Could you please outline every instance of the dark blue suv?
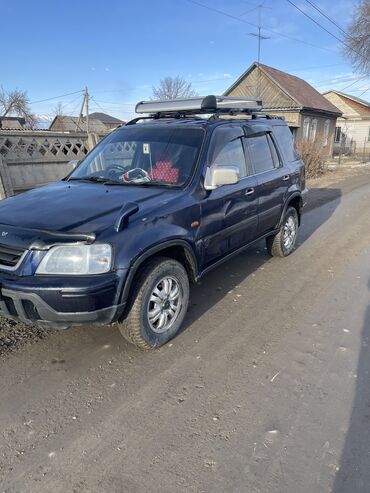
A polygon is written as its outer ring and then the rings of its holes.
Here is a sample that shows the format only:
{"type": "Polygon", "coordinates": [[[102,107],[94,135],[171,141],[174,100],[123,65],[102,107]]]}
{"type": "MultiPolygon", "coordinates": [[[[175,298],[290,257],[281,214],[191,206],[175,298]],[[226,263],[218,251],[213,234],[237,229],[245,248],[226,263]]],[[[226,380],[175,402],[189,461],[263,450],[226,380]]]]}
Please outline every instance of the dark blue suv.
{"type": "Polygon", "coordinates": [[[304,165],[295,152],[291,132],[283,120],[256,113],[259,108],[257,101],[209,96],[191,100],[139,103],[136,111],[152,115],[138,118],[111,133],[96,146],[68,177],[61,181],[6,199],[0,203],[0,314],[27,323],[58,329],[84,324],[117,324],[124,337],[139,347],[147,349],[163,345],[178,333],[187,311],[190,281],[196,282],[211,269],[256,241],[266,239],[268,251],[275,256],[288,256],[294,249],[302,211],[305,188],[304,165]]]}

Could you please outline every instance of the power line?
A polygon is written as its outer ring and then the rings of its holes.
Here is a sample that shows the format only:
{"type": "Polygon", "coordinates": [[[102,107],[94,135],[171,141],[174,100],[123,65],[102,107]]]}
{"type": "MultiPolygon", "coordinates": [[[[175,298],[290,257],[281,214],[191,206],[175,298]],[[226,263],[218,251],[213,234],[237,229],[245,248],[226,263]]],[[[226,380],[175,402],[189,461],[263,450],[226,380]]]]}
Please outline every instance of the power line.
{"type": "MultiPolygon", "coordinates": [[[[195,0],[187,0],[188,2],[206,9],[212,11],[243,23],[258,28],[258,25],[252,23],[240,18],[228,13],[201,3],[195,0]]],[[[320,46],[307,42],[298,38],[295,38],[279,32],[273,29],[267,28],[262,28],[266,31],[275,34],[284,38],[288,39],[319,49],[333,53],[336,53],[336,51],[320,46]]]]}
{"type": "Polygon", "coordinates": [[[28,104],[34,104],[49,101],[57,99],[71,95],[72,95],[84,92],[83,90],[79,90],[81,91],[77,91],[61,95],[45,99],[41,100],[33,101],[28,104]]]}
{"type": "Polygon", "coordinates": [[[259,9],[259,5],[258,5],[253,8],[249,10],[245,11],[244,12],[239,15],[242,16],[243,16],[257,9],[258,7],[259,9]]]}
{"type": "Polygon", "coordinates": [[[96,101],[95,97],[93,98],[96,103],[111,104],[123,106],[134,106],[137,104],[135,103],[125,103],[109,101],[97,100],[96,101]]]}
{"type": "Polygon", "coordinates": [[[370,87],[366,88],[368,89],[364,89],[366,90],[362,92],[358,97],[360,97],[368,91],[370,90],[370,87]]]}
{"type": "Polygon", "coordinates": [[[341,39],[330,31],[308,14],[298,6],[290,0],[286,0],[300,12],[308,18],[331,36],[337,40],[342,44],[362,58],[365,58],[360,53],[355,50],[341,39]]]}
{"type": "Polygon", "coordinates": [[[308,3],[323,16],[339,29],[343,34],[349,37],[353,38],[350,34],[345,31],[339,24],[330,17],[318,6],[311,0],[306,0],[307,4],[308,3]]]}
{"type": "Polygon", "coordinates": [[[366,77],[367,79],[367,76],[364,76],[360,77],[353,82],[341,89],[341,91],[342,91],[348,88],[353,86],[355,84],[361,80],[365,79],[366,77]]]}

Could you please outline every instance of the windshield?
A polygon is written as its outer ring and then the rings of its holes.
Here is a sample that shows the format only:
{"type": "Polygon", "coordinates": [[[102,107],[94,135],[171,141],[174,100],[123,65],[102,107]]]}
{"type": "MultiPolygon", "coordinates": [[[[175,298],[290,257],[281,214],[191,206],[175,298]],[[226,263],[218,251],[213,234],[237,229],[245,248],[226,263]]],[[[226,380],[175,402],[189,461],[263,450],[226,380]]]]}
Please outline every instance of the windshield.
{"type": "Polygon", "coordinates": [[[68,180],[86,180],[112,184],[127,184],[177,186],[181,186],[187,183],[192,176],[203,139],[204,131],[200,128],[181,128],[177,127],[157,128],[143,125],[138,127],[124,127],[110,135],[93,150],[70,176],[68,180]]]}

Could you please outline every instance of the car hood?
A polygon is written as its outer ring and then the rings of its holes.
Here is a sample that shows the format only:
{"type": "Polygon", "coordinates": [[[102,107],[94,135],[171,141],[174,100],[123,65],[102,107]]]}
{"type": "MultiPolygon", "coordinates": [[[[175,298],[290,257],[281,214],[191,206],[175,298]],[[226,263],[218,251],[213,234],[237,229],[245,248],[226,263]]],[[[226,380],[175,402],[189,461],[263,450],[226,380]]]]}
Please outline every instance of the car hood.
{"type": "Polygon", "coordinates": [[[98,233],[108,228],[112,228],[119,216],[121,210],[124,206],[133,202],[138,204],[140,213],[153,209],[178,195],[179,190],[174,190],[141,186],[111,186],[97,183],[75,182],[58,182],[12,197],[0,202],[0,224],[14,226],[18,228],[49,230],[60,232],[87,232],[98,233]]]}

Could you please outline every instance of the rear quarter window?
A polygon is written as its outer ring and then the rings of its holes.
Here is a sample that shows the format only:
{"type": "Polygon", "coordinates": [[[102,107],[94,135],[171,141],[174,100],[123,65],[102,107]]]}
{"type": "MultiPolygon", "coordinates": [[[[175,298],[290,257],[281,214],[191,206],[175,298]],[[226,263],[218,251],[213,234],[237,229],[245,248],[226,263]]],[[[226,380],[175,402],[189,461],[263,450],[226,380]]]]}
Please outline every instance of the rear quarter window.
{"type": "Polygon", "coordinates": [[[273,133],[276,138],[280,148],[288,162],[292,162],[298,160],[299,156],[295,148],[293,137],[291,131],[287,125],[273,125],[273,133]]]}

